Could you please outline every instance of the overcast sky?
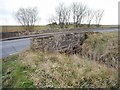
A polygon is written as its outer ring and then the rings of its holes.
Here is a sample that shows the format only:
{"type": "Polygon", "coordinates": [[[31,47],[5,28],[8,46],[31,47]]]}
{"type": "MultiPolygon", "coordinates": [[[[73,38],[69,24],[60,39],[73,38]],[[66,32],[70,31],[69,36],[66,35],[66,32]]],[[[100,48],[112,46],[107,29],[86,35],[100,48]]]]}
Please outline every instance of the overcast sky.
{"type": "Polygon", "coordinates": [[[63,2],[67,5],[69,5],[73,2],[81,2],[91,8],[96,10],[97,9],[104,9],[104,15],[101,21],[101,24],[118,24],[118,1],[120,0],[0,0],[0,25],[16,25],[17,23],[17,22],[14,17],[14,13],[20,8],[23,7],[27,8],[25,7],[37,7],[39,11],[39,17],[41,18],[38,23],[39,24],[43,24],[41,25],[48,24],[48,18],[52,15],[53,15],[55,11],[55,7],[57,7],[59,3],[59,2],[63,2]]]}

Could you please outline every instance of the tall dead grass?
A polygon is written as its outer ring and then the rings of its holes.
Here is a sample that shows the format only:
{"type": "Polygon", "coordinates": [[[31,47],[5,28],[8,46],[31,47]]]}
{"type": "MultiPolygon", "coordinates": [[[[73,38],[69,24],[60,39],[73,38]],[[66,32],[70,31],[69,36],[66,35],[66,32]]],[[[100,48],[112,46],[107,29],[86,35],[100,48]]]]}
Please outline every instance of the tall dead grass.
{"type": "Polygon", "coordinates": [[[21,63],[30,68],[34,71],[29,73],[30,77],[33,81],[35,86],[39,88],[41,87],[45,88],[46,87],[63,88],[108,88],[117,86],[118,73],[116,69],[107,67],[106,66],[102,64],[98,64],[97,62],[93,61],[88,61],[87,58],[85,58],[81,59],[78,55],[72,55],[68,56],[63,54],[56,53],[52,54],[37,52],[32,52],[28,51],[30,52],[25,52],[21,54],[20,55],[21,59],[21,63]]]}

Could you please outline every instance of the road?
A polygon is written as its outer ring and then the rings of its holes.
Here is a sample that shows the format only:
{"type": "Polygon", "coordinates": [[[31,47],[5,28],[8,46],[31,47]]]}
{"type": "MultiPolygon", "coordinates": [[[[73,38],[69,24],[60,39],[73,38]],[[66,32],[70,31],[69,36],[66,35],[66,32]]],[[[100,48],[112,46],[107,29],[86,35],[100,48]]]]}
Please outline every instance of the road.
{"type": "MultiPolygon", "coordinates": [[[[25,50],[30,47],[30,38],[34,37],[38,36],[42,37],[51,36],[55,34],[62,34],[65,32],[60,32],[56,33],[51,33],[43,34],[31,35],[29,39],[29,37],[27,37],[25,38],[12,40],[0,41],[0,58],[2,58],[15,54],[24,50],[25,50]]],[[[88,32],[116,32],[119,30],[117,29],[110,29],[108,30],[92,30],[88,32]]],[[[87,32],[89,31],[85,31],[83,32],[87,32]]]]}
{"type": "Polygon", "coordinates": [[[19,39],[15,40],[5,41],[0,42],[0,58],[3,58],[8,56],[11,55],[15,54],[24,50],[30,47],[30,38],[25,38],[27,39],[19,39]]]}

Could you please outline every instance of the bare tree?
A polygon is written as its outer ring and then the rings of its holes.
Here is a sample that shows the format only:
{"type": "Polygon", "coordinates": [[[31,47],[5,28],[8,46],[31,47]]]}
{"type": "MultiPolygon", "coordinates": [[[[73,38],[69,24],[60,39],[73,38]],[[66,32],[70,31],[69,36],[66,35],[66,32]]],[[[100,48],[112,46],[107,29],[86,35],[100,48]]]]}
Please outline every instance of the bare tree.
{"type": "Polygon", "coordinates": [[[56,13],[58,18],[58,22],[60,26],[60,28],[64,28],[65,24],[67,24],[69,22],[70,16],[70,9],[67,7],[62,3],[60,3],[58,7],[56,9],[56,13]]]}
{"type": "Polygon", "coordinates": [[[95,13],[95,21],[98,28],[99,26],[100,22],[102,18],[104,11],[105,10],[97,10],[95,13]]]}
{"type": "Polygon", "coordinates": [[[86,16],[87,18],[87,22],[89,28],[91,23],[91,22],[93,19],[95,15],[95,12],[93,10],[89,9],[90,10],[87,10],[86,16]]]}
{"type": "Polygon", "coordinates": [[[86,14],[82,17],[81,24],[85,24],[86,18],[86,14]]]}
{"type": "Polygon", "coordinates": [[[65,12],[64,16],[65,22],[64,20],[65,26],[67,29],[69,24],[70,18],[70,16],[71,12],[70,7],[65,7],[64,10],[64,14],[65,12]]]}
{"type": "Polygon", "coordinates": [[[32,8],[20,8],[15,14],[16,17],[19,23],[27,30],[32,30],[33,29],[35,24],[38,19],[38,11],[36,7],[32,8]]]}
{"type": "Polygon", "coordinates": [[[52,15],[49,19],[49,22],[50,28],[55,29],[57,25],[57,21],[55,16],[52,15]]]}
{"type": "Polygon", "coordinates": [[[72,9],[73,19],[75,27],[79,27],[77,26],[81,25],[82,20],[84,16],[85,15],[87,10],[87,6],[82,4],[83,3],[79,3],[73,2],[71,7],[72,9]]]}
{"type": "Polygon", "coordinates": [[[61,2],[58,7],[56,9],[56,13],[58,18],[56,19],[58,19],[58,23],[60,26],[60,28],[63,28],[64,24],[64,16],[63,18],[64,14],[63,16],[64,12],[64,6],[61,2]]]}

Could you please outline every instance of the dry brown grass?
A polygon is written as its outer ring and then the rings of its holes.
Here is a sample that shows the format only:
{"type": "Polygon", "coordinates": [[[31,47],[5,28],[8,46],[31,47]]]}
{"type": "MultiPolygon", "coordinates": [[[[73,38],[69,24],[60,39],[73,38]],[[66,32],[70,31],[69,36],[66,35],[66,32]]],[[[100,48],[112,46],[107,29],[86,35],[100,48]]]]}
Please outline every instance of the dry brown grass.
{"type": "MultiPolygon", "coordinates": [[[[88,34],[88,38],[85,42],[84,41],[83,48],[86,49],[86,51],[99,51],[100,53],[100,50],[102,54],[106,49],[106,47],[108,51],[110,49],[114,49],[114,48],[114,47],[118,48],[118,33],[117,32],[113,33],[114,32],[110,32],[106,33],[100,33],[88,34]]],[[[119,50],[117,49],[115,49],[115,50],[119,50]]]]}
{"type": "Polygon", "coordinates": [[[77,87],[78,88],[95,88],[107,88],[116,86],[118,77],[117,78],[118,73],[117,70],[114,69],[98,63],[94,61],[88,61],[86,58],[82,59],[79,56],[75,55],[67,56],[63,54],[57,54],[59,53],[54,54],[42,53],[41,52],[37,53],[28,51],[21,54],[20,53],[21,63],[24,65],[34,70],[32,71],[34,72],[29,73],[30,77],[33,81],[35,86],[38,87],[44,87],[69,88],[77,87]]]}
{"type": "MultiPolygon", "coordinates": [[[[98,33],[88,34],[88,38],[87,38],[82,46],[83,50],[82,48],[83,52],[82,50],[84,56],[86,56],[90,55],[96,58],[93,59],[97,60],[95,59],[98,58],[97,61],[105,63],[110,66],[116,67],[117,69],[118,65],[118,33],[116,32],[112,33],[114,32],[109,32],[107,33],[98,33]]],[[[91,58],[90,56],[89,58],[91,58]]]]}

